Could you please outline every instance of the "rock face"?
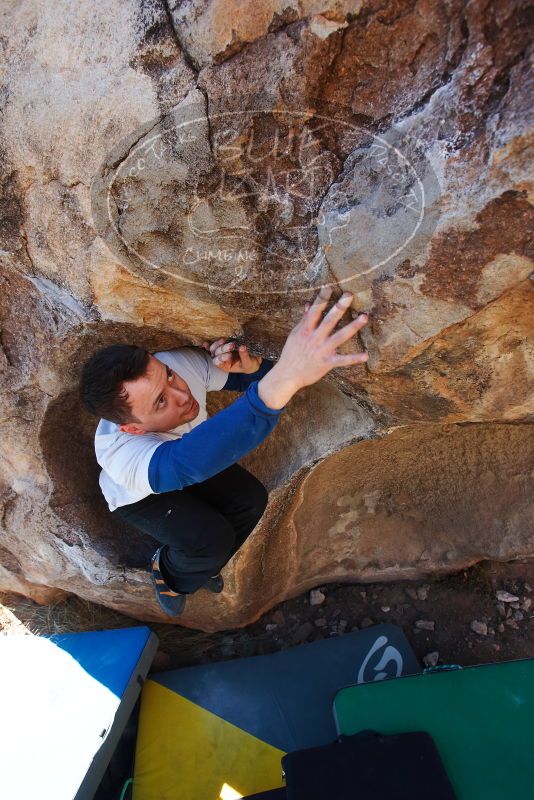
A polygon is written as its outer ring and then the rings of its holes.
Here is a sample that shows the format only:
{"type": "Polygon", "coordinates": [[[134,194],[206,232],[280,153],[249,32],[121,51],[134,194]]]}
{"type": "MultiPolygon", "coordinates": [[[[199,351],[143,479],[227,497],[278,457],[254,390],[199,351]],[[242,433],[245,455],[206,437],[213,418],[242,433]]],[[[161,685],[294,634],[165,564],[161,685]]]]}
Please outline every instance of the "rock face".
{"type": "MultiPolygon", "coordinates": [[[[191,598],[180,624],[210,630],[246,625],[278,601],[328,581],[414,578],[459,569],[480,560],[534,556],[528,480],[532,470],[532,282],[532,23],[527,1],[453,0],[234,2],[227,0],[80,3],[76,13],[62,0],[47,6],[25,0],[4,4],[1,87],[0,366],[1,370],[0,589],[19,592],[46,603],[69,591],[147,621],[161,618],[144,569],[155,542],[110,516],[99,488],[92,438],[96,424],[77,403],[80,364],[95,348],[117,342],[134,342],[158,350],[225,336],[242,336],[255,352],[276,359],[306,300],[323,284],[354,292],[354,307],[371,315],[361,339],[370,356],[367,366],[339,369],[295,397],[271,437],[242,461],[270,490],[270,503],[255,532],[224,570],[227,591],[217,597],[202,592],[191,598]]],[[[208,406],[212,414],[235,398],[230,393],[213,393],[208,406]]]]}

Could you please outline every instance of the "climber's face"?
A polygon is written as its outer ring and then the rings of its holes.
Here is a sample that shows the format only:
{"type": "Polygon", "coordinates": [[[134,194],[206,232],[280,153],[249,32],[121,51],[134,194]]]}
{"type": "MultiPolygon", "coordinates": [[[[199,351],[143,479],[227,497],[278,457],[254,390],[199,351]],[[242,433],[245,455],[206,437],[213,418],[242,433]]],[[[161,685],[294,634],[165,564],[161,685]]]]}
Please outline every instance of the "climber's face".
{"type": "Polygon", "coordinates": [[[133,381],[125,381],[123,385],[128,396],[133,415],[139,422],[126,423],[119,426],[121,431],[137,434],[149,432],[165,432],[194,419],[199,414],[199,404],[192,394],[187,383],[169,367],[151,355],[145,375],[133,381]]]}

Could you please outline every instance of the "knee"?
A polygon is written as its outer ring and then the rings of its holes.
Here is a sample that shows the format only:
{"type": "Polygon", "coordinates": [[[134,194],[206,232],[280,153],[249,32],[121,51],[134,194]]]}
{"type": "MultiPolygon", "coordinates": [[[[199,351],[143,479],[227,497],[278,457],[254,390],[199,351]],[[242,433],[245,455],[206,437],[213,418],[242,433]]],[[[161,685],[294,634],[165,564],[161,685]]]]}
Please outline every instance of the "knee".
{"type": "Polygon", "coordinates": [[[221,524],[212,526],[208,529],[199,530],[194,540],[191,540],[184,549],[186,555],[201,558],[205,557],[222,558],[226,556],[231,551],[235,544],[235,531],[231,525],[221,520],[221,524]]]}

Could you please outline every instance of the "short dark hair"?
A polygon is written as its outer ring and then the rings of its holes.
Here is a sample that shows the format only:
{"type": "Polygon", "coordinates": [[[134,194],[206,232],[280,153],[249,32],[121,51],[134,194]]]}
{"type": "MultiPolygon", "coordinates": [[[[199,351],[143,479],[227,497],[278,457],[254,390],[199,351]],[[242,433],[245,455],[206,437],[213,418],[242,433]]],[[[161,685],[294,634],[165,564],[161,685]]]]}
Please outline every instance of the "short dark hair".
{"type": "Polygon", "coordinates": [[[87,410],[92,414],[118,424],[124,424],[130,422],[140,422],[133,416],[123,384],[124,381],[131,381],[143,376],[146,372],[151,354],[144,348],[136,345],[120,344],[106,347],[95,352],[83,365],[79,388],[80,400],[87,410]]]}

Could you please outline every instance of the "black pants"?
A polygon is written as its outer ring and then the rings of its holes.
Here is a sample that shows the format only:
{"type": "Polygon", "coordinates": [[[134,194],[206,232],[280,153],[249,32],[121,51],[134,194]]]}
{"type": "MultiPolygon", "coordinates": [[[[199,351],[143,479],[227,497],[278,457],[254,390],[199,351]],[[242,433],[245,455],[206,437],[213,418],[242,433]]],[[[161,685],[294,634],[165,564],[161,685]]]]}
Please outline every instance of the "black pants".
{"type": "Polygon", "coordinates": [[[173,590],[185,593],[193,593],[220,571],[249,536],[264,513],[269,493],[259,480],[239,464],[234,464],[205,481],[174,491],[150,495],[135,503],[120,507],[111,512],[139,530],[148,534],[166,546],[161,550],[160,564],[162,575],[173,590]]]}

